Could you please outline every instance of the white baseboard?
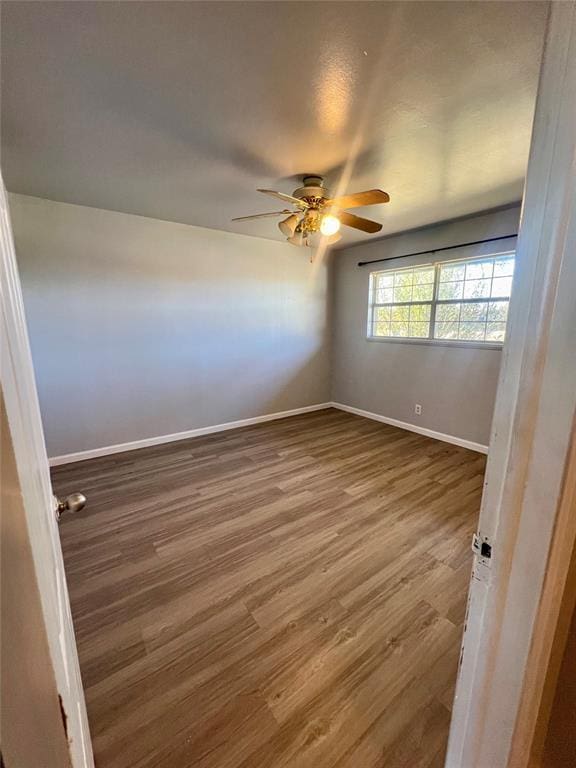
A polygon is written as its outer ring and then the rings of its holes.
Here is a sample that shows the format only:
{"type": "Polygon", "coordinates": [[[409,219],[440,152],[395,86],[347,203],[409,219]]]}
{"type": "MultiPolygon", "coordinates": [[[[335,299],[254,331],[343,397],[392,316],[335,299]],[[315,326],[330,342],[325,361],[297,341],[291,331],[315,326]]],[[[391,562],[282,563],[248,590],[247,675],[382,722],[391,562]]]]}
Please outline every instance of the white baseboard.
{"type": "Polygon", "coordinates": [[[114,445],[49,458],[49,463],[51,467],[105,456],[187,439],[200,436],[248,426],[307,413],[332,407],[332,403],[327,402],[284,411],[211,426],[194,429],[181,432],[114,445]]]}
{"type": "Polygon", "coordinates": [[[333,407],[359,416],[377,421],[409,431],[472,450],[484,454],[488,454],[488,446],[443,433],[428,429],[409,423],[390,418],[371,412],[336,402],[328,404],[333,407]]]}
{"type": "Polygon", "coordinates": [[[333,407],[356,415],[420,434],[442,441],[457,445],[484,454],[488,453],[488,446],[421,427],[347,405],[335,402],[328,402],[304,407],[206,427],[199,428],[176,433],[119,444],[53,457],[48,460],[51,467],[115,454],[187,439],[200,436],[239,428],[333,407]]]}

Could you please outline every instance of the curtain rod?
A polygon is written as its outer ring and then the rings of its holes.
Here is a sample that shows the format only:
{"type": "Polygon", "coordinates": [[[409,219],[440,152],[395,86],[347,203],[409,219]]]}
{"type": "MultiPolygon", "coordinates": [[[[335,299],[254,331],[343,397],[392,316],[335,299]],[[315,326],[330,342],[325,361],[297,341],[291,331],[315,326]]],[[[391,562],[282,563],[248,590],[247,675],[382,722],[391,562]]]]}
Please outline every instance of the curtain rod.
{"type": "Polygon", "coordinates": [[[381,258],[368,261],[362,261],[358,262],[357,266],[360,267],[370,264],[384,262],[397,259],[428,254],[432,254],[443,251],[497,241],[517,237],[517,233],[503,236],[468,242],[455,245],[417,252],[405,254],[398,256],[381,258]]]}

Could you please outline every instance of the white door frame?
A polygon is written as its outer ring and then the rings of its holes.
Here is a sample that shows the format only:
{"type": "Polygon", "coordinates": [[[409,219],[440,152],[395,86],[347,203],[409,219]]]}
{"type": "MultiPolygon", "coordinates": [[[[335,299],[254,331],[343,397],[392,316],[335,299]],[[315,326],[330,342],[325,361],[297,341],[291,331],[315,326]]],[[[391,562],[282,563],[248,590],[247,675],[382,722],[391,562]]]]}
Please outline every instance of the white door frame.
{"type": "Polygon", "coordinates": [[[94,764],[85,704],[56,519],[54,502],[23,304],[5,188],[0,175],[0,285],[2,304],[0,316],[1,350],[1,381],[25,510],[26,518],[54,677],[66,719],[66,727],[72,768],[93,768],[94,764]]]}
{"type": "MultiPolygon", "coordinates": [[[[511,304],[508,339],[504,349],[480,523],[480,532],[492,542],[493,558],[476,562],[470,590],[468,615],[446,764],[447,768],[502,768],[525,765],[531,725],[530,717],[519,727],[517,715],[521,704],[543,595],[546,569],[551,550],[576,404],[576,321],[574,295],[576,283],[576,197],[574,188],[576,145],[576,6],[573,1],[553,3],[541,76],[517,253],[517,272],[511,304]]],[[[48,467],[4,187],[0,184],[2,321],[2,383],[22,488],[54,674],[67,716],[72,768],[92,768],[93,762],[84,701],[53,504],[48,467]]],[[[530,698],[539,697],[541,691],[533,690],[530,698]]]]}
{"type": "Polygon", "coordinates": [[[542,627],[538,617],[555,622],[560,608],[549,601],[552,590],[543,588],[550,558],[556,562],[557,591],[562,591],[569,560],[558,561],[556,525],[564,525],[563,536],[574,536],[574,527],[566,524],[568,516],[558,515],[571,443],[576,407],[576,66],[576,4],[571,1],[552,2],[542,65],[517,249],[516,272],[510,310],[507,341],[503,353],[479,529],[492,545],[492,559],[475,561],[469,596],[468,613],[446,762],[446,768],[498,768],[527,766],[544,678],[534,674],[534,666],[548,663],[540,641],[542,627]]]}

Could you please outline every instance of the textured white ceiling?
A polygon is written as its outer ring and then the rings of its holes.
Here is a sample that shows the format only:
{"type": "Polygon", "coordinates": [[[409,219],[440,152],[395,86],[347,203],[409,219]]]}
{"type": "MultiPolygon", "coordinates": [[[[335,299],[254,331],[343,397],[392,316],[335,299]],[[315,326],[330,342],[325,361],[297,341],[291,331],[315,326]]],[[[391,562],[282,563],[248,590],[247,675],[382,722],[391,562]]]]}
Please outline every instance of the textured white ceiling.
{"type": "MultiPolygon", "coordinates": [[[[156,3],[118,2],[2,2],[2,167],[8,190],[42,197],[276,239],[281,237],[274,219],[232,224],[231,217],[283,208],[255,191],[258,186],[292,192],[303,173],[324,173],[332,189],[350,192],[378,186],[391,194],[389,205],[354,211],[381,220],[386,234],[506,204],[521,198],[546,15],[545,2],[160,2],[156,3]]],[[[371,237],[347,230],[346,243],[371,237]]]]}

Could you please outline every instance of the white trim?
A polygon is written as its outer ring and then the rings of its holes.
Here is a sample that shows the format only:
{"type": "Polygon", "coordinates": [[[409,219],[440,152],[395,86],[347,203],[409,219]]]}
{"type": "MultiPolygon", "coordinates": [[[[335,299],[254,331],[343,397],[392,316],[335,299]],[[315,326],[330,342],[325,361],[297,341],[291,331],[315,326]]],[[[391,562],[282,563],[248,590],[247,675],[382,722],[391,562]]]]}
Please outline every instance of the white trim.
{"type": "Polygon", "coordinates": [[[105,456],[178,441],[210,434],[244,427],[325,409],[332,407],[332,403],[327,402],[289,410],[210,426],[193,429],[171,434],[154,437],[63,455],[50,458],[49,463],[51,467],[105,456]]]}
{"type": "Polygon", "coordinates": [[[27,529],[34,565],[54,679],[65,715],[70,757],[69,763],[72,768],[93,768],[94,764],[88,723],[57,523],[33,367],[5,188],[0,175],[0,314],[1,382],[25,510],[27,529]]]}
{"type": "MultiPolygon", "coordinates": [[[[556,534],[571,535],[557,512],[562,509],[563,476],[570,450],[576,403],[576,354],[574,288],[576,281],[576,189],[573,178],[576,148],[576,2],[552,2],[540,77],[517,249],[518,258],[492,427],[491,444],[478,530],[492,541],[492,565],[487,571],[479,560],[474,564],[445,768],[520,768],[540,762],[531,754],[547,661],[542,644],[542,621],[549,627],[558,621],[559,600],[553,606],[546,586],[551,577],[557,594],[563,589],[556,534]]],[[[569,562],[564,554],[563,569],[566,574],[569,562]]]]}
{"type": "Polygon", "coordinates": [[[461,438],[418,426],[413,424],[401,421],[351,406],[335,402],[329,404],[335,408],[366,418],[377,421],[402,429],[413,432],[438,440],[456,445],[474,451],[485,454],[488,454],[488,446],[461,438]]]}
{"type": "Polygon", "coordinates": [[[426,346],[477,349],[502,351],[503,347],[503,343],[482,342],[475,342],[460,340],[437,339],[427,338],[405,337],[377,337],[368,335],[365,339],[367,342],[422,345],[426,346]]]}
{"type": "Polygon", "coordinates": [[[48,460],[51,467],[82,461],[183,440],[219,432],[245,427],[271,421],[290,417],[333,407],[356,415],[383,423],[485,454],[488,452],[488,446],[461,438],[432,430],[343,404],[335,402],[323,403],[255,417],[149,438],[68,454],[53,457],[48,460]]]}
{"type": "MultiPolygon", "coordinates": [[[[480,256],[456,258],[444,261],[440,260],[404,266],[399,268],[392,267],[381,270],[371,271],[369,277],[367,332],[366,341],[385,341],[427,344],[444,344],[492,349],[502,349],[503,343],[490,340],[476,340],[436,338],[435,333],[436,314],[439,306],[472,304],[476,302],[481,302],[487,305],[494,302],[509,302],[511,290],[507,296],[465,297],[463,287],[463,297],[453,299],[439,299],[441,280],[441,269],[444,265],[461,264],[467,265],[473,262],[486,262],[491,261],[494,268],[496,260],[507,259],[515,262],[516,249],[500,253],[491,253],[480,256]],[[375,286],[375,278],[381,275],[411,270],[425,270],[432,267],[434,272],[432,297],[426,300],[412,299],[408,301],[387,301],[379,302],[375,300],[378,290],[375,286]],[[401,337],[390,335],[379,336],[373,334],[373,326],[380,321],[374,320],[374,311],[382,308],[400,306],[406,307],[417,306],[429,306],[428,337],[401,337]]],[[[490,295],[492,290],[495,277],[493,268],[490,280],[490,295]]],[[[467,269],[464,276],[461,281],[464,287],[467,280],[467,269]]],[[[483,322],[486,334],[488,319],[483,322]]],[[[501,277],[508,277],[512,280],[512,275],[501,277]]]]}

